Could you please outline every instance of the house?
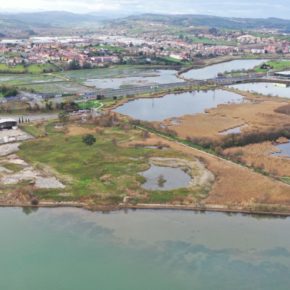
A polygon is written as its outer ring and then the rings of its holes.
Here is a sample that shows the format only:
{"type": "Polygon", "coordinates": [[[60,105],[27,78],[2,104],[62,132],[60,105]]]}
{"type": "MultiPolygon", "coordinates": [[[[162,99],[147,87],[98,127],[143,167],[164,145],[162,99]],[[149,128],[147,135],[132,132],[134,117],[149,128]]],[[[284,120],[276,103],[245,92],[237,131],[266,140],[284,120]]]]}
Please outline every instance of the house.
{"type": "Polygon", "coordinates": [[[13,119],[9,119],[11,118],[7,119],[0,119],[0,130],[11,129],[15,128],[16,126],[17,128],[17,121],[13,119]]]}

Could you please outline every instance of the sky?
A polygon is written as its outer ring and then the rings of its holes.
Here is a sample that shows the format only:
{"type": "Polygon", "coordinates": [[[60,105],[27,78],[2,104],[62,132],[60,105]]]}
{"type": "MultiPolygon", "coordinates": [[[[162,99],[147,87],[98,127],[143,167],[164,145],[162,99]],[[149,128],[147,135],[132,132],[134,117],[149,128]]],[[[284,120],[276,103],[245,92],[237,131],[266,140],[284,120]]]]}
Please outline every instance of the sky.
{"type": "Polygon", "coordinates": [[[98,12],[130,14],[139,13],[153,13],[176,14],[201,14],[222,16],[235,17],[259,17],[263,18],[270,17],[276,17],[290,19],[290,0],[0,0],[0,12],[20,12],[43,11],[67,11],[79,13],[98,12]]]}

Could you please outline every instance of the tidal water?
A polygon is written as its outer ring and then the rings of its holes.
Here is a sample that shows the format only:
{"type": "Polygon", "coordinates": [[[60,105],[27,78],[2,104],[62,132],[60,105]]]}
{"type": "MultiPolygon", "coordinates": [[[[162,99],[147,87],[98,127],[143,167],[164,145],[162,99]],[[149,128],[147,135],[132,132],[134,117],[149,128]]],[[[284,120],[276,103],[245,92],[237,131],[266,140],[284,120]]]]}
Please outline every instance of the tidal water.
{"type": "Polygon", "coordinates": [[[115,111],[122,114],[131,116],[136,119],[147,121],[161,121],[169,118],[178,117],[189,114],[191,115],[199,113],[203,113],[206,109],[210,109],[216,107],[221,104],[236,103],[240,103],[244,101],[243,96],[231,92],[220,90],[214,91],[197,91],[178,94],[169,94],[159,98],[144,98],[131,101],[117,108],[115,111]]]}
{"type": "Polygon", "coordinates": [[[289,290],[290,282],[290,219],[269,218],[209,213],[205,214],[192,212],[172,211],[138,211],[118,212],[107,214],[90,212],[78,209],[41,209],[34,211],[6,208],[0,208],[0,227],[1,231],[0,246],[0,289],[11,290],[81,290],[137,290],[218,290],[246,290],[289,290]]]}
{"type": "Polygon", "coordinates": [[[245,59],[241,60],[235,60],[217,64],[212,65],[199,69],[194,69],[187,72],[183,74],[183,77],[190,79],[203,80],[215,78],[217,77],[219,73],[222,73],[234,71],[247,70],[252,69],[257,66],[262,64],[267,60],[261,59],[245,59]]]}
{"type": "Polygon", "coordinates": [[[153,85],[174,83],[178,82],[182,82],[184,81],[176,76],[177,71],[173,70],[150,70],[137,73],[131,72],[131,75],[127,76],[111,77],[102,78],[98,78],[98,75],[92,76],[85,81],[85,85],[94,86],[99,89],[119,89],[123,87],[142,86],[153,85]]]}
{"type": "Polygon", "coordinates": [[[239,89],[239,90],[252,92],[262,94],[268,96],[274,96],[286,98],[290,98],[290,87],[282,84],[276,83],[258,82],[260,83],[249,83],[234,85],[230,86],[233,88],[239,89]]]}

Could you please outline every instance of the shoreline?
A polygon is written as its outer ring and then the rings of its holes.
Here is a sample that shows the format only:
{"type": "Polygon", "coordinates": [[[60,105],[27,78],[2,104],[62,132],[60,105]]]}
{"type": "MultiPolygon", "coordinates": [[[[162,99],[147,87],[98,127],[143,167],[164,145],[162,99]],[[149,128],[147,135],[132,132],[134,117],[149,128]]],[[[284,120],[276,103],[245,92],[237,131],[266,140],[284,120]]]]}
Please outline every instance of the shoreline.
{"type": "MultiPolygon", "coordinates": [[[[226,206],[207,206],[181,205],[159,204],[136,204],[138,205],[127,204],[95,206],[91,206],[83,203],[73,202],[44,202],[37,205],[33,205],[26,203],[17,203],[13,204],[7,203],[0,203],[0,208],[44,208],[48,209],[53,208],[76,208],[86,210],[93,212],[105,212],[107,213],[120,211],[125,210],[152,210],[161,211],[165,210],[176,211],[187,211],[207,213],[214,213],[235,214],[264,216],[285,218],[290,217],[290,207],[285,211],[275,211],[255,210],[248,208],[236,207],[238,208],[229,208],[226,206]]],[[[281,206],[279,205],[263,205],[266,206],[281,206]]]]}

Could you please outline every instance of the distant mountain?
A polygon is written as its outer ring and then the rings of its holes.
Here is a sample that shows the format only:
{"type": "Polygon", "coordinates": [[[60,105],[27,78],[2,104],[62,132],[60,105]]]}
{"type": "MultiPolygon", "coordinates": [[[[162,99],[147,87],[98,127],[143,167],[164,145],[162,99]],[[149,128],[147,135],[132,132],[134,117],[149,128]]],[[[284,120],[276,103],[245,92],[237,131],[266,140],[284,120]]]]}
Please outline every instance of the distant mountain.
{"type": "Polygon", "coordinates": [[[49,12],[26,13],[8,14],[0,14],[0,28],[2,23],[2,22],[13,23],[23,24],[27,26],[36,25],[47,26],[51,27],[52,26],[60,27],[61,26],[67,26],[73,24],[92,23],[96,23],[100,22],[100,16],[93,15],[89,14],[77,14],[68,12],[58,11],[51,11],[49,12]]]}
{"type": "Polygon", "coordinates": [[[29,37],[29,36],[41,33],[42,34],[55,34],[57,30],[62,31],[59,33],[73,33],[73,31],[87,27],[91,28],[99,25],[103,21],[109,19],[109,15],[97,14],[77,14],[68,12],[58,11],[52,11],[48,12],[6,14],[0,13],[0,32],[1,30],[0,38],[7,37],[29,37]]]}
{"type": "Polygon", "coordinates": [[[229,18],[203,15],[173,15],[151,14],[141,14],[132,16],[128,16],[127,12],[94,12],[87,14],[79,14],[62,11],[51,11],[49,12],[23,13],[8,14],[0,13],[0,37],[26,37],[37,34],[45,35],[61,33],[73,33],[79,29],[83,31],[88,28],[91,29],[100,24],[106,22],[114,25],[129,24],[134,28],[134,22],[138,21],[162,23],[167,25],[184,26],[182,27],[195,26],[202,26],[231,29],[246,29],[269,28],[277,29],[283,32],[290,32],[290,20],[285,20],[276,18],[260,19],[229,18]]]}
{"type": "Polygon", "coordinates": [[[185,26],[203,26],[220,28],[231,29],[245,29],[270,28],[278,29],[282,31],[290,31],[290,20],[287,20],[275,18],[256,19],[252,18],[230,18],[213,16],[203,15],[173,15],[151,14],[142,14],[144,15],[131,16],[126,19],[129,21],[139,21],[141,20],[149,22],[157,22],[166,24],[170,25],[185,26]]]}

